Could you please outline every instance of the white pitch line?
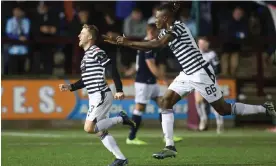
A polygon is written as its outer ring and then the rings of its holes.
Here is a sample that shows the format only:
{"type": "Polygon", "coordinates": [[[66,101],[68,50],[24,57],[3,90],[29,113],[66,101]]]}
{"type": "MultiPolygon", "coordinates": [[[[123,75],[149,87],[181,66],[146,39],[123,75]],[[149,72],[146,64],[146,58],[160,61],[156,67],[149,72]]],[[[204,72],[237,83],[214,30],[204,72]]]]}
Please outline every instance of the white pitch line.
{"type": "Polygon", "coordinates": [[[30,133],[14,132],[2,132],[1,135],[4,136],[13,136],[17,137],[15,136],[20,137],[38,137],[53,138],[57,138],[64,137],[64,135],[51,134],[39,133],[30,133]]]}
{"type": "MultiPolygon", "coordinates": [[[[29,137],[48,138],[90,138],[92,137],[97,138],[97,136],[93,134],[67,134],[45,133],[35,133],[17,132],[2,132],[1,135],[2,136],[24,137],[29,137]]],[[[263,132],[258,133],[260,134],[244,133],[223,133],[219,135],[218,135],[214,132],[215,133],[211,133],[211,132],[207,134],[205,133],[185,133],[185,130],[184,132],[180,134],[178,133],[175,135],[181,136],[185,138],[191,138],[195,137],[202,138],[206,137],[204,138],[210,137],[208,138],[217,137],[254,137],[262,137],[262,134],[263,132]]],[[[158,134],[159,133],[141,133],[140,132],[139,137],[148,138],[160,138],[162,137],[162,133],[158,134]]],[[[113,132],[112,130],[111,135],[118,138],[126,138],[128,134],[129,133],[116,133],[114,130],[113,132]]]]}
{"type": "MultiPolygon", "coordinates": [[[[62,145],[62,143],[46,142],[38,142],[34,143],[9,143],[3,144],[1,145],[8,146],[49,146],[53,145],[51,146],[56,145],[54,146],[58,145],[62,145]]],[[[90,141],[90,143],[86,142],[70,143],[70,145],[86,146],[89,145],[99,145],[103,144],[99,141],[100,142],[95,142],[91,143],[90,141]]]]}

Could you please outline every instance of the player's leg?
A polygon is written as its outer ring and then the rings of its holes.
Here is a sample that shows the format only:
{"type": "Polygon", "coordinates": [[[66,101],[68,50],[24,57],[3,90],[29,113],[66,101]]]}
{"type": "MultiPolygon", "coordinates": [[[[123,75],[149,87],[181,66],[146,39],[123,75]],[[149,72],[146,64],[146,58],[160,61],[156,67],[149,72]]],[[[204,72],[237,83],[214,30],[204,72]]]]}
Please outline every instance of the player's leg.
{"type": "Polygon", "coordinates": [[[227,103],[224,99],[222,95],[222,93],[217,83],[216,78],[214,74],[213,68],[209,65],[208,67],[204,67],[204,71],[202,71],[198,77],[200,78],[198,82],[192,81],[190,83],[192,87],[196,90],[200,92],[200,93],[212,106],[219,114],[223,116],[228,115],[249,115],[251,114],[266,113],[276,117],[276,113],[272,102],[267,102],[262,105],[254,105],[239,103],[239,102],[232,104],[227,103]]]}
{"type": "Polygon", "coordinates": [[[153,157],[158,159],[162,159],[170,157],[175,157],[177,153],[176,149],[174,145],[173,137],[174,117],[173,107],[182,97],[183,96],[187,95],[193,88],[190,87],[188,83],[185,83],[184,79],[181,74],[173,81],[173,82],[169,87],[162,99],[161,106],[162,112],[162,127],[165,139],[166,139],[166,147],[161,151],[153,154],[153,157]]]}
{"type": "Polygon", "coordinates": [[[103,144],[116,158],[116,162],[125,163],[127,163],[128,162],[126,158],[120,150],[115,140],[112,135],[109,134],[107,130],[98,131],[95,127],[96,127],[96,120],[92,121],[90,120],[86,120],[85,123],[85,130],[86,132],[91,134],[95,134],[99,137],[103,144]]]}
{"type": "Polygon", "coordinates": [[[168,89],[163,97],[161,104],[162,124],[163,133],[165,138],[166,144],[165,148],[159,152],[153,154],[153,157],[157,159],[162,159],[170,157],[175,157],[177,153],[174,143],[173,138],[174,118],[173,105],[178,102],[181,98],[181,96],[180,96],[172,90],[168,89]]]}
{"type": "Polygon", "coordinates": [[[205,130],[207,127],[207,114],[206,112],[204,99],[198,91],[196,91],[194,92],[195,98],[196,109],[197,111],[200,119],[199,130],[201,131],[205,130]]]}
{"type": "Polygon", "coordinates": [[[142,115],[145,110],[146,106],[146,105],[150,100],[151,95],[153,91],[152,87],[148,84],[143,83],[135,82],[135,104],[136,102],[135,108],[133,112],[132,119],[136,124],[136,126],[131,128],[131,130],[129,136],[126,141],[127,144],[131,144],[142,145],[147,143],[143,141],[136,138],[136,134],[140,126],[142,119],[142,115]]]}
{"type": "Polygon", "coordinates": [[[223,116],[222,116],[211,106],[210,108],[212,113],[215,115],[217,128],[217,133],[219,134],[223,131],[224,127],[224,121],[223,116]]]}
{"type": "Polygon", "coordinates": [[[142,119],[142,114],[144,113],[146,106],[146,104],[136,103],[135,108],[132,115],[132,120],[136,123],[136,127],[131,127],[129,135],[126,141],[127,144],[141,145],[145,145],[147,144],[146,142],[141,140],[136,137],[136,135],[140,127],[140,126],[142,119]]]}
{"type": "Polygon", "coordinates": [[[224,99],[222,95],[222,93],[217,83],[217,81],[214,82],[216,83],[201,83],[191,82],[191,84],[196,90],[200,92],[200,93],[212,106],[219,114],[223,116],[230,115],[246,115],[262,113],[266,113],[273,116],[276,116],[276,114],[273,103],[271,102],[267,102],[262,105],[254,105],[239,103],[239,102],[232,104],[227,103],[224,99]]]}
{"type": "Polygon", "coordinates": [[[116,157],[116,160],[112,163],[121,163],[121,165],[125,165],[129,162],[128,161],[121,151],[120,151],[119,147],[118,147],[116,142],[112,135],[109,134],[107,130],[98,131],[96,128],[96,120],[92,121],[88,119],[87,119],[85,123],[85,131],[89,133],[92,133],[97,134],[97,135],[100,139],[105,147],[116,157]]]}
{"type": "MultiPolygon", "coordinates": [[[[161,113],[162,111],[161,106],[162,98],[164,94],[162,94],[158,85],[156,84],[154,92],[152,98],[157,104],[159,108],[158,110],[159,114],[159,121],[162,127],[162,113],[161,113]]],[[[178,136],[173,136],[173,141],[176,142],[174,143],[179,142],[183,140],[183,138],[178,136]]],[[[163,139],[164,142],[166,142],[165,136],[163,139]]]]}
{"type": "Polygon", "coordinates": [[[114,138],[108,133],[107,129],[117,124],[121,123],[130,125],[128,121],[129,121],[128,117],[123,113],[121,111],[118,117],[108,118],[110,108],[112,104],[113,96],[111,92],[104,92],[106,93],[96,94],[91,96],[90,103],[90,108],[88,112],[84,128],[85,131],[89,133],[94,133],[98,135],[101,140],[103,144],[109,151],[113,153],[116,158],[116,160],[110,165],[127,165],[128,162],[126,158],[122,153],[117,145],[117,144],[114,138]],[[92,105],[96,105],[96,107],[94,106],[92,105]]]}
{"type": "Polygon", "coordinates": [[[261,113],[265,113],[272,116],[276,117],[276,114],[274,106],[272,102],[266,102],[262,105],[253,105],[241,103],[237,102],[237,103],[230,104],[226,102],[225,101],[223,97],[222,97],[216,101],[210,103],[219,114],[223,116],[228,115],[248,115],[261,113]]]}
{"type": "MultiPolygon", "coordinates": [[[[96,97],[93,98],[91,102],[91,103],[96,102],[96,109],[95,107],[93,111],[91,110],[89,111],[87,115],[89,119],[90,114],[91,114],[91,118],[98,117],[106,116],[107,115],[110,108],[112,104],[113,97],[112,92],[108,91],[110,92],[102,92],[101,94],[96,97]],[[109,108],[107,109],[108,108],[104,108],[108,106],[109,108]],[[96,98],[100,98],[100,100],[98,99],[96,98]]],[[[135,127],[136,125],[127,115],[125,112],[121,111],[118,115],[117,117],[107,118],[101,118],[100,122],[97,118],[97,124],[96,122],[95,130],[100,131],[107,130],[113,126],[117,124],[121,123],[124,125],[128,125],[132,127],[135,127]]],[[[94,106],[90,106],[91,108],[94,106]]]]}

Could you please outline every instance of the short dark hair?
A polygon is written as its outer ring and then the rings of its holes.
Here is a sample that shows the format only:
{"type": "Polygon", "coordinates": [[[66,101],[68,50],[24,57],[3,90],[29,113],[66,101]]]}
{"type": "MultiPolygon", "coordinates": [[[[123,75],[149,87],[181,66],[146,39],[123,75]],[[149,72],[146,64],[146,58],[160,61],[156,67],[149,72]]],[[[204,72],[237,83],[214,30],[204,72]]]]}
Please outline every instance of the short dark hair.
{"type": "Polygon", "coordinates": [[[157,10],[161,11],[162,10],[166,10],[170,12],[171,13],[177,13],[181,5],[181,3],[179,2],[170,2],[159,6],[157,10]]]}
{"type": "Polygon", "coordinates": [[[156,9],[159,11],[166,10],[170,12],[173,12],[173,7],[170,3],[166,3],[166,4],[161,5],[156,9]]]}
{"type": "Polygon", "coordinates": [[[94,39],[97,40],[99,35],[99,31],[97,27],[95,25],[91,25],[85,24],[84,23],[83,28],[87,29],[94,39]]]}
{"type": "Polygon", "coordinates": [[[23,11],[23,8],[20,6],[16,6],[12,9],[15,10],[13,9],[18,9],[22,11],[23,11]]]}
{"type": "Polygon", "coordinates": [[[204,36],[200,36],[202,37],[198,37],[197,41],[202,40],[206,41],[206,42],[210,43],[210,39],[209,41],[208,37],[204,36]]]}
{"type": "Polygon", "coordinates": [[[141,12],[142,14],[142,10],[140,8],[136,7],[131,11],[134,12],[141,12]]]}

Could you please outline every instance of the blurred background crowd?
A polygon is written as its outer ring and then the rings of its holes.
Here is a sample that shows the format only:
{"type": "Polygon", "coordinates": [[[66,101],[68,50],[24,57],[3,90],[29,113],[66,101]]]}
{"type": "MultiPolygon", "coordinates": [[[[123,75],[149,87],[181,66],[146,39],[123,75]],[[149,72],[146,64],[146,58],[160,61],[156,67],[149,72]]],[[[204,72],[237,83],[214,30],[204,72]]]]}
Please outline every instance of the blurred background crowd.
{"type": "MultiPolygon", "coordinates": [[[[168,2],[148,1],[113,1],[109,2],[81,1],[1,1],[1,58],[2,78],[29,78],[33,77],[38,78],[72,77],[79,78],[80,68],[80,62],[83,56],[83,51],[78,45],[78,36],[83,24],[95,24],[99,29],[101,34],[112,35],[125,35],[137,40],[143,40],[148,30],[146,25],[155,23],[155,13],[159,4],[168,2]]],[[[237,86],[237,100],[247,100],[246,103],[259,103],[265,99],[276,99],[276,2],[252,1],[241,2],[195,1],[183,1],[176,17],[185,23],[190,30],[196,41],[200,38],[206,40],[202,43],[203,51],[212,50],[216,52],[220,65],[218,78],[231,78],[236,80],[237,86]]],[[[136,50],[107,44],[100,40],[98,44],[110,56],[115,56],[120,73],[123,78],[134,78],[135,72],[136,50]]],[[[157,53],[157,62],[166,68],[168,78],[176,75],[181,70],[179,64],[167,47],[157,53]]]]}
{"type": "MultiPolygon", "coordinates": [[[[125,34],[125,35],[139,40],[145,38],[147,24],[154,23],[155,19],[154,17],[157,6],[164,2],[141,2],[122,1],[102,2],[91,2],[41,1],[33,2],[29,1],[5,2],[2,1],[1,23],[2,49],[2,75],[19,75],[23,74],[32,75],[49,75],[53,76],[74,75],[79,73],[79,63],[83,55],[82,50],[76,45],[78,44],[77,37],[83,24],[95,24],[99,29],[101,34],[113,35],[125,34]]],[[[184,1],[178,13],[178,19],[184,22],[190,30],[195,39],[202,36],[206,36],[209,38],[210,46],[218,53],[221,64],[220,76],[231,77],[247,76],[248,72],[244,69],[246,66],[241,59],[253,55],[258,52],[262,54],[263,63],[262,68],[272,65],[275,60],[275,43],[263,41],[275,37],[276,32],[275,23],[276,20],[269,10],[268,5],[275,5],[275,2],[269,2],[262,5],[254,1],[240,2],[210,2],[184,1]],[[250,40],[250,45],[246,41],[250,40]],[[250,39],[254,38],[254,42],[250,39]],[[259,40],[263,40],[261,44],[259,40]]],[[[134,50],[122,47],[120,48],[100,42],[99,46],[106,50],[109,56],[116,56],[118,65],[121,73],[123,77],[132,77],[135,73],[135,60],[136,50],[134,50]]],[[[178,64],[167,48],[164,48],[159,54],[159,62],[166,64],[168,74],[177,73],[180,69],[178,64]]],[[[266,76],[273,76],[268,71],[266,76]]],[[[252,62],[254,66],[258,63],[252,62]]]]}

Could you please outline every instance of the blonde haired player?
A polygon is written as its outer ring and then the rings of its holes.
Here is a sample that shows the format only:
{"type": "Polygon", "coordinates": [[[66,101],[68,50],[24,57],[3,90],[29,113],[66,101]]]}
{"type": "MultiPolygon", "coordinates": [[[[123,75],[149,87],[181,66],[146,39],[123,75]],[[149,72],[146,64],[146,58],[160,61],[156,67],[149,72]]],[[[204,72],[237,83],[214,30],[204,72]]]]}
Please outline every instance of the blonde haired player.
{"type": "Polygon", "coordinates": [[[135,123],[131,120],[128,117],[124,112],[120,112],[117,117],[109,118],[109,111],[112,105],[113,95],[105,80],[105,69],[109,70],[112,74],[112,78],[115,84],[116,88],[116,92],[114,96],[115,99],[124,99],[124,94],[122,90],[122,83],[116,67],[116,62],[111,60],[102,49],[99,48],[96,44],[99,35],[97,27],[93,25],[84,25],[79,35],[79,46],[83,48],[85,52],[80,66],[81,70],[81,79],[73,84],[60,84],[59,87],[61,91],[74,91],[79,89],[86,88],[88,92],[89,102],[89,108],[85,122],[84,129],[87,133],[92,134],[96,134],[101,140],[104,146],[116,157],[115,161],[108,166],[124,166],[128,164],[128,160],[126,158],[120,150],[114,138],[109,134],[107,130],[113,126],[120,123],[131,126],[131,127],[135,127],[135,123]]]}
{"type": "MultiPolygon", "coordinates": [[[[204,60],[210,63],[213,68],[215,72],[215,74],[218,74],[220,69],[219,68],[219,60],[216,53],[212,50],[209,49],[209,44],[210,44],[207,38],[206,37],[202,37],[198,39],[198,44],[199,50],[200,50],[204,60]]],[[[200,92],[196,91],[195,92],[195,102],[197,111],[200,118],[199,130],[202,131],[206,129],[207,127],[207,119],[208,121],[207,115],[205,102],[206,103],[200,92]]],[[[217,133],[221,133],[221,132],[223,129],[223,116],[219,115],[212,106],[210,108],[211,112],[215,115],[216,119],[217,131],[217,133]]]]}

